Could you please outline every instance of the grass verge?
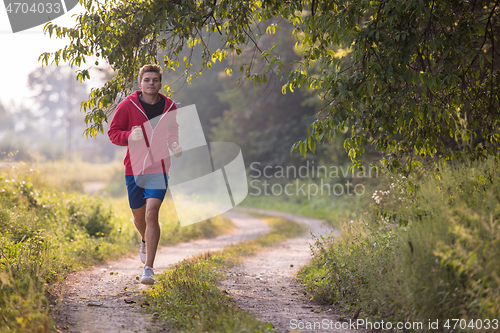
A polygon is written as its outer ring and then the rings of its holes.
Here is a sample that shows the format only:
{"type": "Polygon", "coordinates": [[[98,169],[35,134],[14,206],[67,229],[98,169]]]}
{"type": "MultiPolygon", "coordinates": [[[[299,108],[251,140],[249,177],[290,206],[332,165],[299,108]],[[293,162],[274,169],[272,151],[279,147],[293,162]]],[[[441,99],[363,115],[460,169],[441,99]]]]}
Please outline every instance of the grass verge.
{"type": "Polygon", "coordinates": [[[266,209],[316,218],[321,219],[338,228],[341,226],[337,223],[342,219],[355,219],[359,217],[359,213],[366,208],[371,200],[370,195],[371,188],[367,188],[363,195],[341,196],[313,196],[309,197],[305,196],[288,196],[284,195],[278,196],[254,196],[250,195],[240,204],[243,206],[262,209],[266,209]]]}
{"type": "Polygon", "coordinates": [[[271,232],[254,240],[243,241],[235,245],[231,245],[220,251],[208,253],[182,261],[159,276],[155,286],[145,291],[146,300],[150,305],[147,310],[152,313],[159,313],[159,320],[164,320],[168,327],[180,332],[272,332],[272,324],[265,324],[257,320],[254,314],[239,309],[228,295],[218,288],[219,282],[223,280],[227,269],[239,263],[244,258],[252,255],[265,248],[270,247],[289,238],[295,237],[306,231],[303,226],[295,222],[277,218],[266,218],[266,222],[271,226],[271,232]]]}
{"type": "MultiPolygon", "coordinates": [[[[117,257],[138,249],[140,238],[134,226],[126,198],[108,198],[92,197],[60,187],[46,183],[40,172],[25,164],[16,164],[0,170],[0,331],[27,332],[50,332],[53,325],[51,310],[54,300],[54,285],[64,279],[69,273],[90,265],[102,263],[108,259],[117,257]]],[[[172,244],[191,239],[210,237],[227,232],[233,227],[228,219],[216,218],[182,228],[178,224],[172,201],[167,199],[160,212],[160,220],[162,231],[161,244],[172,244]]]]}
{"type": "Polygon", "coordinates": [[[334,239],[329,237],[318,239],[313,249],[313,260],[298,273],[305,287],[318,303],[335,304],[352,313],[361,308],[360,318],[366,318],[373,322],[412,322],[411,332],[486,332],[497,331],[500,327],[500,169],[498,160],[492,158],[486,161],[460,165],[439,165],[439,173],[422,178],[418,183],[418,191],[410,196],[404,189],[404,183],[394,182],[388,190],[379,192],[372,209],[359,219],[344,222],[341,228],[342,236],[334,239]],[[438,327],[429,328],[428,322],[439,323],[438,327]]]}

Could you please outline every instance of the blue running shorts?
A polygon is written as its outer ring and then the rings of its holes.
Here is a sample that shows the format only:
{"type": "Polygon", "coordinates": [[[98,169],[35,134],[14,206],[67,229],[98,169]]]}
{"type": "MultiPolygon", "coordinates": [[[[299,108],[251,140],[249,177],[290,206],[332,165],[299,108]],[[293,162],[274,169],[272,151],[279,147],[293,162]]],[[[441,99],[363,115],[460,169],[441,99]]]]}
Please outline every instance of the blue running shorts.
{"type": "Polygon", "coordinates": [[[140,208],[146,204],[146,198],[156,198],[163,201],[168,187],[168,174],[162,173],[155,173],[157,174],[137,175],[139,176],[129,175],[125,175],[125,179],[128,193],[129,204],[131,209],[135,209],[140,208]]]}

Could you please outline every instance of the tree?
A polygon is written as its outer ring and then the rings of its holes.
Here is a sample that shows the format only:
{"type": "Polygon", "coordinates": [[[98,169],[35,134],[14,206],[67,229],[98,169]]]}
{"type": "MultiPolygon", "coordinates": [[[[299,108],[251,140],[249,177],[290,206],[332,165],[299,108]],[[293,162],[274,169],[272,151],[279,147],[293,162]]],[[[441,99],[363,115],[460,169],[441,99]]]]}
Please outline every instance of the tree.
{"type": "Polygon", "coordinates": [[[0,101],[0,133],[13,128],[14,126],[14,120],[12,116],[0,101]]]}
{"type": "Polygon", "coordinates": [[[307,48],[301,68],[316,67],[324,71],[317,77],[301,74],[298,69],[291,73],[289,80],[292,87],[315,86],[330,104],[326,116],[311,125],[311,138],[294,146],[305,151],[306,143],[314,147],[314,139],[320,142],[348,126],[352,131],[352,137],[346,140],[346,146],[352,159],[363,152],[363,143],[370,142],[385,154],[384,163],[393,170],[408,171],[418,162],[417,157],[437,157],[444,159],[467,157],[474,159],[497,153],[499,144],[499,119],[500,49],[497,40],[500,35],[499,1],[353,1],[328,2],[319,2],[315,15],[311,14],[305,21],[304,42],[307,48]],[[349,56],[337,59],[326,46],[334,44],[351,48],[349,56]]]}
{"type": "MultiPolygon", "coordinates": [[[[18,135],[29,138],[29,146],[34,150],[49,159],[59,159],[64,156],[70,161],[74,156],[88,161],[105,161],[113,159],[116,148],[105,137],[89,142],[82,141],[82,133],[85,128],[83,113],[77,112],[79,103],[88,97],[87,85],[76,81],[69,66],[63,67],[50,66],[36,69],[28,75],[28,84],[33,94],[32,99],[35,104],[27,111],[18,113],[17,119],[23,125],[23,129],[18,131],[18,135]]],[[[112,74],[104,69],[97,73],[111,79],[112,74]]]]}
{"type": "MultiPolygon", "coordinates": [[[[304,104],[304,94],[299,91],[285,96],[281,94],[281,89],[273,89],[266,87],[247,84],[238,90],[218,95],[221,99],[229,104],[229,108],[222,117],[217,120],[217,126],[213,127],[211,136],[217,141],[227,141],[237,143],[241,148],[248,166],[251,162],[260,162],[261,166],[292,164],[299,162],[298,154],[290,155],[290,147],[298,138],[307,136],[307,125],[312,120],[311,112],[315,109],[304,104]]],[[[234,87],[232,78],[226,77],[224,84],[234,87]]]]}
{"type": "Polygon", "coordinates": [[[0,101],[0,160],[6,159],[9,160],[30,160],[32,156],[29,151],[28,145],[24,137],[21,136],[16,130],[16,126],[19,122],[19,115],[29,111],[22,106],[17,106],[11,105],[7,109],[0,101]]]}
{"type": "MultiPolygon", "coordinates": [[[[164,75],[164,82],[170,89],[171,97],[177,102],[181,103],[181,107],[193,104],[196,105],[202,127],[204,131],[207,141],[213,141],[209,136],[211,127],[216,119],[220,118],[229,105],[218,97],[220,94],[224,94],[225,88],[219,77],[224,73],[228,63],[228,59],[213,64],[210,70],[198,76],[195,80],[187,82],[190,79],[185,77],[185,73],[171,72],[164,75]]],[[[199,44],[192,53],[188,49],[181,52],[179,56],[183,58],[191,57],[189,61],[192,65],[191,67],[193,72],[198,72],[203,69],[203,60],[200,55],[199,44]]],[[[222,42],[212,46],[218,48],[223,47],[222,42]]],[[[163,57],[160,52],[160,59],[163,57]]],[[[233,86],[230,90],[234,90],[233,86]]]]}
{"type": "MultiPolygon", "coordinates": [[[[204,69],[228,56],[240,55],[246,45],[254,46],[255,58],[239,67],[245,77],[258,84],[268,83],[267,74],[272,73],[286,80],[282,92],[301,88],[315,91],[325,102],[322,111],[310,126],[308,138],[296,143],[293,148],[304,154],[349,128],[352,136],[345,141],[345,146],[354,162],[363,153],[365,144],[370,143],[385,154],[382,161],[390,170],[408,172],[422,159],[480,158],[498,152],[499,143],[500,77],[500,42],[499,1],[476,0],[462,1],[409,0],[405,1],[327,0],[202,1],[198,0],[106,2],[83,0],[86,12],[78,17],[76,28],[62,28],[50,23],[44,28],[51,36],[70,37],[70,45],[52,54],[46,53],[39,57],[45,63],[63,60],[80,66],[90,54],[105,58],[119,74],[100,88],[92,91],[90,100],[82,105],[87,114],[87,134],[95,136],[106,119],[105,110],[118,92],[129,89],[139,66],[149,62],[157,62],[157,51],[163,49],[166,68],[172,70],[184,66],[186,75],[198,76],[199,72],[190,73],[189,57],[179,59],[180,51],[200,45],[204,69]],[[297,40],[296,47],[302,51],[302,59],[290,63],[271,47],[263,50],[258,45],[258,37],[264,33],[272,34],[279,30],[275,20],[281,18],[294,25],[293,34],[297,40]],[[208,42],[217,34],[225,46],[212,52],[208,42]],[[257,58],[265,62],[261,71],[256,71],[257,58]]],[[[88,69],[77,72],[79,80],[89,78],[88,69]]]]}
{"type": "MultiPolygon", "coordinates": [[[[41,143],[41,138],[44,142],[44,151],[66,150],[66,157],[69,159],[76,147],[75,140],[83,130],[82,126],[77,122],[78,118],[82,118],[79,114],[75,114],[75,107],[78,101],[85,100],[88,94],[85,83],[76,82],[71,72],[69,66],[63,67],[52,66],[37,69],[29,74],[28,79],[28,84],[33,94],[33,99],[36,105],[27,116],[31,119],[25,123],[31,123],[31,126],[35,125],[34,129],[37,133],[35,142],[41,143]],[[60,145],[63,141],[66,145],[65,149],[60,145]]],[[[49,157],[55,158],[57,154],[49,157]]],[[[31,131],[31,135],[35,134],[31,131]]]]}
{"type": "MultiPolygon", "coordinates": [[[[290,154],[290,148],[296,140],[307,136],[307,126],[314,118],[314,113],[319,106],[317,98],[308,91],[298,90],[283,96],[281,86],[285,83],[269,75],[269,85],[255,85],[250,82],[243,82],[236,76],[223,72],[219,74],[218,84],[224,87],[223,91],[217,94],[218,99],[226,102],[228,106],[222,117],[217,120],[217,126],[211,129],[214,141],[228,141],[236,143],[241,147],[247,166],[254,162],[259,162],[260,169],[270,165],[279,166],[303,163],[303,158],[297,154],[290,154]]],[[[291,33],[293,26],[286,22],[280,22],[280,34],[268,35],[258,40],[258,48],[267,49],[275,46],[273,50],[292,62],[300,60],[300,53],[294,51],[294,37],[291,33]]],[[[237,68],[243,64],[252,63],[253,52],[249,49],[234,60],[230,67],[237,68]]]]}

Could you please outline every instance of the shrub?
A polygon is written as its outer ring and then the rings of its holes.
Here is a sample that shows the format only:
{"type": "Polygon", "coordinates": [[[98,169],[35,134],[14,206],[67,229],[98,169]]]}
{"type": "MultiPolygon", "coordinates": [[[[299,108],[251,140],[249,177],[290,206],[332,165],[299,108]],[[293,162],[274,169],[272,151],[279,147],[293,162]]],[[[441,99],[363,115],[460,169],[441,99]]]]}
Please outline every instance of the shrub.
{"type": "Polygon", "coordinates": [[[89,236],[100,237],[108,236],[112,229],[111,219],[113,215],[110,209],[105,210],[100,203],[81,200],[79,201],[73,201],[69,203],[68,212],[71,222],[76,224],[81,227],[87,232],[89,236]]]}
{"type": "Polygon", "coordinates": [[[115,222],[111,212],[104,209],[96,200],[74,194],[65,194],[59,189],[52,191],[42,186],[35,186],[32,177],[37,178],[35,171],[20,166],[0,175],[0,318],[0,331],[7,330],[22,332],[48,332],[51,328],[51,317],[48,294],[52,284],[62,279],[69,272],[83,266],[99,262],[116,249],[108,247],[104,250],[100,246],[100,238],[106,238],[106,242],[117,242],[117,235],[109,238],[115,222]]]}
{"type": "Polygon", "coordinates": [[[378,192],[373,196],[377,203],[362,218],[343,224],[341,237],[318,239],[313,249],[314,260],[299,273],[306,289],[319,301],[336,303],[350,311],[361,306],[363,315],[375,319],[421,321],[427,323],[428,319],[439,319],[441,323],[450,318],[462,318],[469,323],[471,319],[484,318],[498,318],[500,314],[500,223],[500,176],[497,159],[490,160],[467,165],[438,166],[438,174],[425,176],[418,184],[418,192],[410,195],[395,182],[387,191],[378,192]]]}
{"type": "Polygon", "coordinates": [[[342,235],[339,239],[332,235],[318,238],[312,248],[313,252],[313,259],[310,264],[299,271],[299,276],[304,282],[305,288],[313,294],[313,299],[322,304],[334,304],[348,310],[354,310],[361,306],[366,314],[378,315],[379,305],[373,304],[374,300],[382,297],[376,294],[384,292],[382,288],[375,290],[371,288],[374,283],[387,278],[395,268],[393,259],[399,240],[397,234],[391,229],[387,229],[382,224],[372,225],[356,220],[351,220],[341,227],[342,235]]]}

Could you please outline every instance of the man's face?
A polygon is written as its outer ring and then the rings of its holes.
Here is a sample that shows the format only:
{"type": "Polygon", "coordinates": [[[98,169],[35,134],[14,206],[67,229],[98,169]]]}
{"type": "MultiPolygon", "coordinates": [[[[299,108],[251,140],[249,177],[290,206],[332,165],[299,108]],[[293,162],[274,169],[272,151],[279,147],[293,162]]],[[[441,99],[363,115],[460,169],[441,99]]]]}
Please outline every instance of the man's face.
{"type": "Polygon", "coordinates": [[[161,87],[160,75],[158,73],[152,72],[145,72],[142,77],[141,82],[139,82],[139,87],[142,91],[144,94],[151,95],[157,95],[161,87]]]}

